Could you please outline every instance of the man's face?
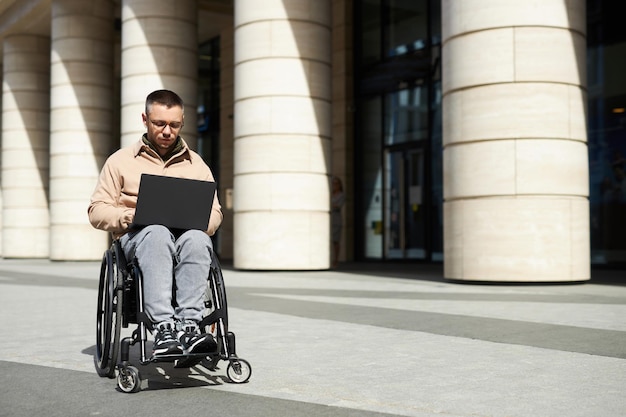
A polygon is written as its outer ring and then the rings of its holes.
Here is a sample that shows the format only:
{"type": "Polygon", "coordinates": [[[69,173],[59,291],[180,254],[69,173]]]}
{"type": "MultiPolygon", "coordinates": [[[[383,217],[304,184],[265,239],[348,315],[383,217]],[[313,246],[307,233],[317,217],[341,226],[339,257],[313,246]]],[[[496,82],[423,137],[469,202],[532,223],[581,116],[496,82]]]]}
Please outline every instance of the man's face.
{"type": "Polygon", "coordinates": [[[165,155],[174,145],[177,138],[183,125],[184,118],[182,108],[177,106],[167,108],[166,106],[155,103],[150,108],[149,114],[142,113],[142,118],[147,130],[147,138],[156,148],[161,156],[165,155]]]}

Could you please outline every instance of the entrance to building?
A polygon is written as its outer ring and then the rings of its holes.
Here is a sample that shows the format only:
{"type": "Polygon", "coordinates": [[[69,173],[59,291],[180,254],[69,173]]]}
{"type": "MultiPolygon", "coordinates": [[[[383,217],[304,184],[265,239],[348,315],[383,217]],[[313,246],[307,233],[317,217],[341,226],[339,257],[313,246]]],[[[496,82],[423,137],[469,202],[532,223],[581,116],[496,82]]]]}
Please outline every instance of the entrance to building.
{"type": "Polygon", "coordinates": [[[385,151],[384,164],[385,177],[384,214],[385,223],[383,241],[384,239],[384,257],[388,259],[425,259],[427,253],[425,245],[426,238],[424,195],[424,153],[422,149],[403,150],[385,151]]]}
{"type": "Polygon", "coordinates": [[[441,261],[443,256],[441,140],[440,29],[440,0],[417,0],[406,2],[383,0],[354,1],[355,31],[355,171],[354,253],[356,260],[423,261],[441,261]]]}
{"type": "Polygon", "coordinates": [[[359,111],[360,163],[358,168],[359,176],[357,188],[361,229],[356,231],[356,242],[362,242],[360,259],[401,260],[441,260],[441,225],[439,221],[441,205],[439,201],[440,175],[434,175],[440,168],[441,153],[439,147],[434,149],[429,114],[429,89],[421,84],[411,87],[370,97],[363,101],[359,111]]]}

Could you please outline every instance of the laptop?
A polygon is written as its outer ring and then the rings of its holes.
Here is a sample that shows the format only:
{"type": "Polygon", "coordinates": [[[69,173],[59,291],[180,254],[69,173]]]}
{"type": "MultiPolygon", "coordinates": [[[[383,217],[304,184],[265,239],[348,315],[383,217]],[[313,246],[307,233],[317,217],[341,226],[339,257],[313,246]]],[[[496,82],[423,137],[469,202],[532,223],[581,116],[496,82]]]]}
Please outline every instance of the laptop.
{"type": "Polygon", "coordinates": [[[207,230],[216,188],[215,182],[146,174],[142,174],[140,182],[135,215],[131,228],[136,228],[156,224],[163,225],[171,229],[188,230],[192,229],[207,230]]]}

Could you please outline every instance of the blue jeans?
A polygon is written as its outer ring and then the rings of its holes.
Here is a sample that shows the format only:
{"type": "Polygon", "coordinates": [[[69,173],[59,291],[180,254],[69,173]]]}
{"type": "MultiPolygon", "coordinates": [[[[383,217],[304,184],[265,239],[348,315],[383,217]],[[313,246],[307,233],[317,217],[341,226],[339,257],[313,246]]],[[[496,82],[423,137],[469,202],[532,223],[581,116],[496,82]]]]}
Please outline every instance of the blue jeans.
{"type": "Polygon", "coordinates": [[[191,320],[197,322],[201,320],[204,308],[204,297],[211,264],[212,240],[206,233],[198,230],[190,230],[185,232],[176,239],[167,227],[157,225],[151,225],[137,231],[130,232],[119,238],[127,260],[136,258],[143,277],[144,310],[153,324],[175,320],[186,321],[191,320]]]}

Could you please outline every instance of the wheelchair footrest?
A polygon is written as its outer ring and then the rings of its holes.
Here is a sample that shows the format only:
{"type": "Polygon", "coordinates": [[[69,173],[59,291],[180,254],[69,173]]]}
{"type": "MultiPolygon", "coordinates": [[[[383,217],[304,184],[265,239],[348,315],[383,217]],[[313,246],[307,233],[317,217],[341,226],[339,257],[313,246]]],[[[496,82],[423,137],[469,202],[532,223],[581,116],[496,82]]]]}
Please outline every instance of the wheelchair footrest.
{"type": "Polygon", "coordinates": [[[216,350],[211,352],[193,353],[172,354],[168,354],[154,355],[147,361],[150,362],[174,362],[175,360],[190,359],[198,359],[202,360],[202,359],[207,357],[216,355],[217,354],[216,350]]]}

